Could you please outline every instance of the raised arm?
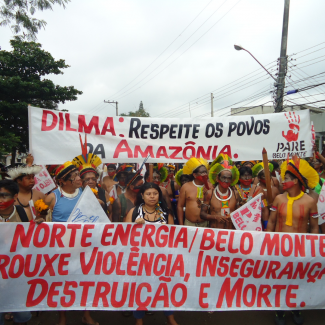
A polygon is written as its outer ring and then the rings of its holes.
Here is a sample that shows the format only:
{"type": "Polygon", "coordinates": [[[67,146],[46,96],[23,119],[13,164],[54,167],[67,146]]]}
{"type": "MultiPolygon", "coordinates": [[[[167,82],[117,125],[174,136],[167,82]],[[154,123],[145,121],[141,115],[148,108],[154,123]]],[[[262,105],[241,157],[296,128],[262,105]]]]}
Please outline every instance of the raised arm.
{"type": "Polygon", "coordinates": [[[279,201],[278,197],[276,197],[271,207],[270,208],[270,213],[267,226],[266,231],[270,232],[274,232],[275,230],[277,218],[278,210],[279,201]]]}

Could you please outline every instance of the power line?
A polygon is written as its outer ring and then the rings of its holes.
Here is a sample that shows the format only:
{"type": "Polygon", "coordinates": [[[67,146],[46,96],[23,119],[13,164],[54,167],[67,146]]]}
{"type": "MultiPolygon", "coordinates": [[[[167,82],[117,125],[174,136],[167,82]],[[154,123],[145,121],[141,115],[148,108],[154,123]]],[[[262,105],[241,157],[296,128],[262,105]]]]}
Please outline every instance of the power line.
{"type": "Polygon", "coordinates": [[[145,85],[149,82],[166,69],[172,64],[180,57],[185,53],[194,45],[205,35],[218,23],[236,6],[239,5],[237,4],[243,0],[239,0],[236,4],[227,11],[223,16],[204,33],[191,45],[177,57],[169,64],[164,68],[147,81],[139,87],[132,91],[119,98],[120,99],[125,97],[129,95],[135,91],[139,89],[145,85]]]}
{"type": "Polygon", "coordinates": [[[209,5],[213,0],[211,0],[199,13],[185,28],[161,53],[148,65],[145,69],[125,86],[117,92],[111,96],[109,97],[113,97],[124,89],[134,81],[140,76],[155,62],[162,56],[173,43],[174,45],[174,43],[187,29],[200,15],[209,5]]]}
{"type": "Polygon", "coordinates": [[[215,14],[228,0],[226,0],[207,18],[189,37],[164,60],[153,70],[143,78],[134,85],[129,88],[129,89],[125,91],[121,94],[117,96],[117,98],[121,98],[125,97],[123,96],[122,95],[128,92],[135,87],[144,80],[148,77],[162,65],[182,47],[198,30],[215,14]],[[121,95],[123,97],[120,97],[121,95]]]}

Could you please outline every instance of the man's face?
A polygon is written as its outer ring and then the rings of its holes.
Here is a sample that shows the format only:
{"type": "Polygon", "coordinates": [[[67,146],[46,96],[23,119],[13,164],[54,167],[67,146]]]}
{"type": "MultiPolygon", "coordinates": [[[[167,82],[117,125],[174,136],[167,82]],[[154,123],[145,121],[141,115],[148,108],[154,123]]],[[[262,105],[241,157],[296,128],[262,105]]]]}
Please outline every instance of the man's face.
{"type": "Polygon", "coordinates": [[[220,179],[218,180],[224,183],[229,183],[229,185],[232,181],[232,175],[230,171],[225,171],[225,170],[220,173],[218,178],[220,179]]]}
{"type": "Polygon", "coordinates": [[[252,164],[254,163],[248,162],[247,162],[243,164],[243,166],[248,167],[252,169],[254,165],[252,164]]]}
{"type": "Polygon", "coordinates": [[[170,168],[168,168],[168,174],[169,178],[173,178],[174,176],[174,169],[170,168]]]}
{"type": "Polygon", "coordinates": [[[258,176],[259,180],[265,181],[265,174],[264,170],[260,172],[258,176]]]}
{"type": "Polygon", "coordinates": [[[116,171],[114,168],[108,168],[107,170],[107,174],[111,177],[113,177],[116,171]]]}
{"type": "Polygon", "coordinates": [[[25,176],[20,180],[17,181],[19,186],[23,187],[21,188],[29,189],[31,190],[34,186],[35,185],[35,181],[34,179],[35,175],[34,174],[30,174],[25,176]]]}
{"type": "Polygon", "coordinates": [[[97,185],[97,175],[95,173],[91,172],[89,172],[84,175],[82,179],[83,187],[86,187],[87,185],[91,188],[95,189],[97,185]]]}
{"type": "Polygon", "coordinates": [[[5,210],[9,208],[14,205],[14,201],[17,197],[18,196],[17,194],[13,196],[12,195],[8,190],[4,188],[0,188],[0,211],[3,210],[5,210]]]}
{"type": "Polygon", "coordinates": [[[67,182],[64,182],[67,184],[69,181],[74,187],[75,188],[80,188],[82,185],[82,180],[81,180],[79,171],[75,171],[71,173],[67,182]]]}
{"type": "Polygon", "coordinates": [[[194,178],[196,178],[200,176],[206,176],[208,175],[207,170],[208,169],[204,166],[200,166],[196,171],[197,172],[193,173],[194,178]]]}
{"type": "Polygon", "coordinates": [[[318,169],[319,171],[322,165],[321,162],[316,159],[313,159],[311,162],[312,167],[316,170],[318,171],[318,169]]]}
{"type": "Polygon", "coordinates": [[[119,183],[121,186],[125,186],[126,185],[127,173],[122,172],[122,173],[119,174],[118,179],[119,183]]]}
{"type": "Polygon", "coordinates": [[[160,174],[154,171],[153,174],[153,182],[157,184],[160,184],[161,178],[160,174]]]}
{"type": "Polygon", "coordinates": [[[131,185],[130,188],[132,191],[138,193],[140,191],[142,184],[143,186],[143,180],[141,179],[139,179],[131,185]]]}
{"type": "Polygon", "coordinates": [[[252,179],[252,175],[250,173],[246,172],[240,176],[240,179],[247,180],[252,179]]]}

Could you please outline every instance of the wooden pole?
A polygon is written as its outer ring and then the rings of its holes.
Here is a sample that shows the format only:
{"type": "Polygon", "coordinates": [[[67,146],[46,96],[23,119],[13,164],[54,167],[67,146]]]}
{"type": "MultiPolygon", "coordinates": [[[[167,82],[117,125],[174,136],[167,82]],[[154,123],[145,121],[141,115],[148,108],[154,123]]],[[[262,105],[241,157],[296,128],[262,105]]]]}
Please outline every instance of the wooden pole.
{"type": "Polygon", "coordinates": [[[153,182],[153,164],[151,163],[149,163],[149,182],[153,182]]]}
{"type": "Polygon", "coordinates": [[[265,177],[267,192],[267,196],[268,206],[271,206],[272,202],[273,204],[273,199],[271,185],[271,176],[268,163],[268,159],[267,152],[265,148],[264,147],[262,152],[264,168],[265,177]]]}

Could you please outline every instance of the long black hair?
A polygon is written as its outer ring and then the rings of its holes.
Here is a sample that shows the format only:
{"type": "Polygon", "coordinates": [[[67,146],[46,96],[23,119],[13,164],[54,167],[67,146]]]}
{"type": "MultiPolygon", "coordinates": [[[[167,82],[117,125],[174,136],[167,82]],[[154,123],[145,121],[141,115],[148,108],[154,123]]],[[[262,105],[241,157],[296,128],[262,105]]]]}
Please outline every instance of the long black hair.
{"type": "Polygon", "coordinates": [[[157,184],[149,182],[147,182],[142,185],[140,190],[137,196],[136,203],[135,201],[135,206],[139,206],[143,203],[145,203],[142,197],[145,191],[152,188],[157,190],[159,194],[159,201],[158,201],[161,208],[165,213],[169,214],[170,212],[167,205],[165,200],[164,200],[162,192],[160,188],[157,184]]]}

